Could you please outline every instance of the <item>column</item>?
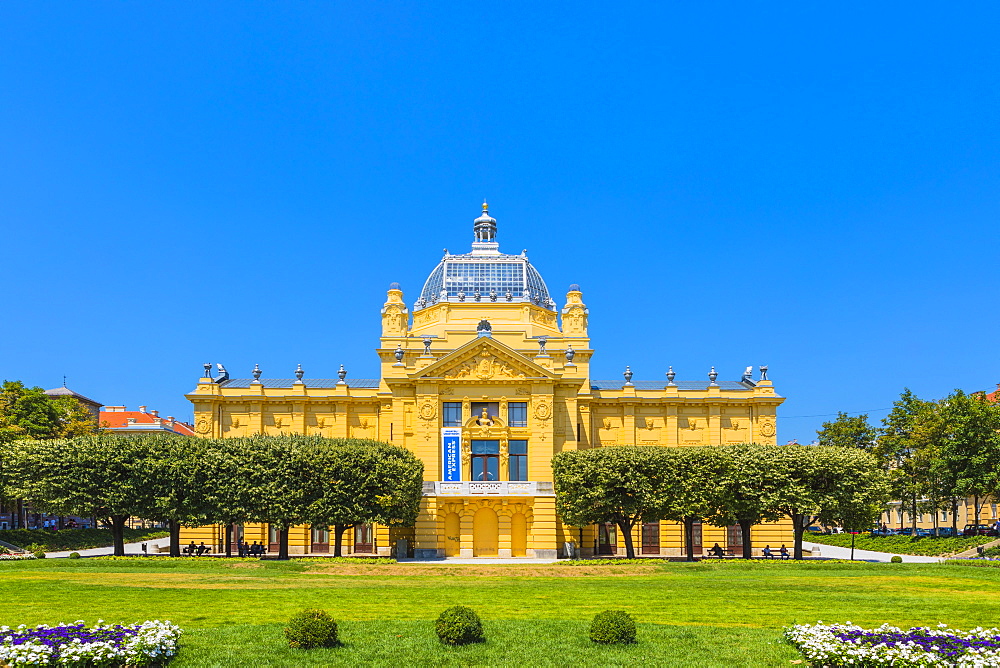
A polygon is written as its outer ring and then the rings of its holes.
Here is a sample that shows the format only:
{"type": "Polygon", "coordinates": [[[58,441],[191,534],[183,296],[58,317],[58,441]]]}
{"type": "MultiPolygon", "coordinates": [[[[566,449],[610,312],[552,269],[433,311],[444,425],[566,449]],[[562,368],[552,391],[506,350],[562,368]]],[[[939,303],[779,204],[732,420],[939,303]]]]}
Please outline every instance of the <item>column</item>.
{"type": "Polygon", "coordinates": [[[461,516],[461,531],[460,552],[459,556],[462,558],[470,558],[474,556],[473,547],[474,547],[473,530],[473,514],[466,506],[461,516]]]}
{"type": "Polygon", "coordinates": [[[444,555],[444,547],[441,541],[443,534],[443,526],[439,531],[438,524],[438,505],[436,497],[424,497],[421,501],[420,511],[415,524],[414,558],[431,558],[444,555]]]}
{"type": "Polygon", "coordinates": [[[557,520],[554,497],[535,497],[533,509],[533,519],[529,544],[533,545],[533,557],[553,559],[558,556],[557,533],[557,520]]]}
{"type": "MultiPolygon", "coordinates": [[[[512,558],[511,535],[511,519],[508,514],[498,514],[498,529],[499,533],[498,554],[498,558],[512,558]]],[[[507,501],[503,500],[502,504],[506,507],[507,501]]]]}

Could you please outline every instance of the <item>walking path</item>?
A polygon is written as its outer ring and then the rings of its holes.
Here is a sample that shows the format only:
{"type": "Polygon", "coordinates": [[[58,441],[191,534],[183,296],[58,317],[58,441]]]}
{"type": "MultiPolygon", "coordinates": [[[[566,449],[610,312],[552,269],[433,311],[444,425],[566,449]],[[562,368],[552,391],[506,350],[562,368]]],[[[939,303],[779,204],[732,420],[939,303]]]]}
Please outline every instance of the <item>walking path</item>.
{"type": "MultiPolygon", "coordinates": [[[[821,558],[851,559],[851,548],[803,541],[803,546],[812,549],[818,549],[821,558]]],[[[875,562],[889,562],[892,557],[897,555],[893,553],[878,552],[867,550],[855,549],[854,554],[855,560],[875,562]]],[[[943,557],[899,554],[904,563],[935,563],[943,561],[943,557]]]]}
{"type": "MultiPolygon", "coordinates": [[[[141,547],[144,542],[148,548],[148,554],[153,555],[158,553],[157,547],[169,545],[169,537],[165,537],[138,542],[125,544],[125,555],[143,555],[141,547]]],[[[113,546],[76,550],[46,552],[46,558],[66,558],[74,551],[79,553],[82,557],[101,556],[108,556],[113,554],[113,546]]]]}

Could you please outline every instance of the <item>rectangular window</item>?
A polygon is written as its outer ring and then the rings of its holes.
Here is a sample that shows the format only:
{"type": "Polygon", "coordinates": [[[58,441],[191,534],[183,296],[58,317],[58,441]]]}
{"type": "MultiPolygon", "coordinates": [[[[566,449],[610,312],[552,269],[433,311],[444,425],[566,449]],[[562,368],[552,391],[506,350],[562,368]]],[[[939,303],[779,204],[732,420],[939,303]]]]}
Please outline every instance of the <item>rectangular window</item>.
{"type": "Polygon", "coordinates": [[[941,514],[941,521],[946,522],[948,521],[948,512],[946,511],[942,511],[941,514]]]}
{"type": "Polygon", "coordinates": [[[443,427],[462,427],[462,402],[444,402],[443,407],[443,427]]]}
{"type": "Polygon", "coordinates": [[[472,481],[499,481],[499,440],[479,440],[471,442],[472,481]]]}
{"type": "Polygon", "coordinates": [[[523,428],[527,427],[527,402],[510,402],[508,405],[508,422],[510,427],[515,428],[523,428]]]}
{"type": "Polygon", "coordinates": [[[509,457],[509,481],[528,481],[527,460],[527,440],[511,440],[508,447],[509,457]]]}

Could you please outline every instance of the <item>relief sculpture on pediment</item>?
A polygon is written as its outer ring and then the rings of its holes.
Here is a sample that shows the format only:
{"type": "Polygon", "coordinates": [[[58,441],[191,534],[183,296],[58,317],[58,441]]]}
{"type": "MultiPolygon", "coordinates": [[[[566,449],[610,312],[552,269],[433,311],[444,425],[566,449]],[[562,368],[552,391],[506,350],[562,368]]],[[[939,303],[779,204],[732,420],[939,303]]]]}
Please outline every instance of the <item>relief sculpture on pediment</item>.
{"type": "Polygon", "coordinates": [[[451,369],[444,372],[444,379],[467,379],[476,378],[481,380],[500,379],[525,379],[525,374],[512,367],[510,363],[499,359],[485,351],[475,357],[451,369]]]}

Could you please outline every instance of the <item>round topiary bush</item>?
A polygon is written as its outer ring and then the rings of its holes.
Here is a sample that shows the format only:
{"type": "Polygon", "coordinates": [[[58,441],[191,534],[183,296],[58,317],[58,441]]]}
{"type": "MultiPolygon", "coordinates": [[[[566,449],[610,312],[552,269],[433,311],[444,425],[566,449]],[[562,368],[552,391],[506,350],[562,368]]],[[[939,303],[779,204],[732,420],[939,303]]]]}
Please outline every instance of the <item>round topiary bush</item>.
{"type": "Polygon", "coordinates": [[[68,558],[73,559],[80,559],[81,557],[80,553],[74,551],[68,555],[68,558]]]}
{"type": "Polygon", "coordinates": [[[463,606],[454,606],[443,611],[435,623],[435,630],[441,642],[450,645],[461,645],[480,642],[484,641],[484,634],[481,622],[477,614],[470,608],[463,606]]]}
{"type": "Polygon", "coordinates": [[[891,557],[890,562],[893,563],[901,563],[903,562],[902,557],[898,555],[895,555],[891,557]]]}
{"type": "Polygon", "coordinates": [[[290,647],[299,649],[326,648],[339,646],[337,622],[324,610],[306,609],[291,618],[288,626],[284,631],[290,647]]]}
{"type": "Polygon", "coordinates": [[[607,610],[595,615],[590,627],[590,639],[594,642],[602,644],[627,644],[636,642],[636,625],[634,619],[624,611],[616,610],[607,610]]]}
{"type": "Polygon", "coordinates": [[[44,551],[38,550],[33,553],[34,557],[37,559],[42,559],[46,558],[46,555],[44,551]]]}

